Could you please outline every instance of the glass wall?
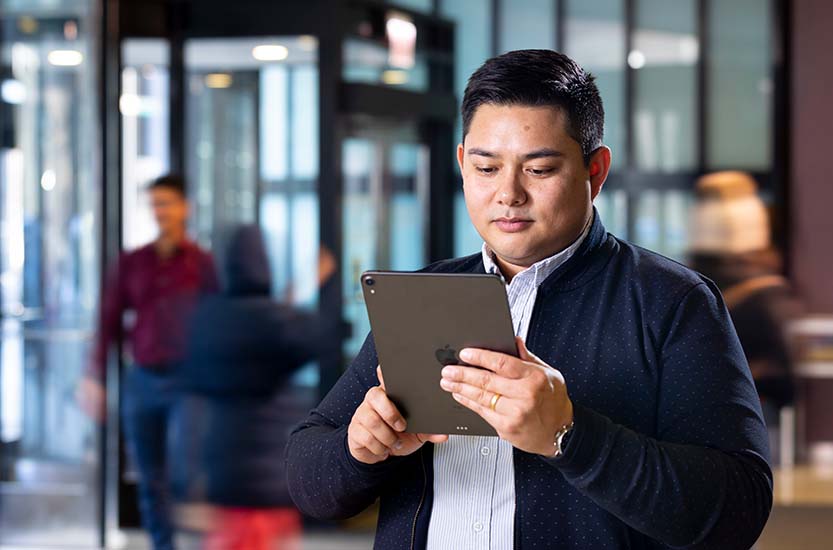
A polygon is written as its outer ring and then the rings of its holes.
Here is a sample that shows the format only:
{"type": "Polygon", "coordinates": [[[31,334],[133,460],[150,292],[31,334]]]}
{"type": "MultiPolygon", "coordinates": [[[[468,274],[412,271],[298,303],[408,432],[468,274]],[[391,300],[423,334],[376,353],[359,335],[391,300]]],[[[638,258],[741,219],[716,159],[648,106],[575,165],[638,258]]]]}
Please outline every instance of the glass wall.
{"type": "Polygon", "coordinates": [[[707,97],[711,108],[706,114],[708,123],[707,146],[707,164],[710,169],[725,168],[741,168],[749,170],[764,171],[771,169],[773,103],[771,13],[771,2],[756,0],[722,0],[709,3],[708,19],[711,41],[707,66],[709,67],[707,97]]]}
{"type": "Polygon", "coordinates": [[[122,48],[122,91],[119,104],[122,120],[122,240],[124,249],[131,250],[147,243],[155,238],[155,226],[144,189],[149,182],[168,171],[170,162],[169,69],[170,48],[167,39],[131,39],[124,42],[122,48]]]}
{"type": "Polygon", "coordinates": [[[499,53],[522,49],[555,49],[557,42],[556,18],[555,13],[556,3],[551,0],[515,0],[499,2],[499,53]]]}
{"type": "Polygon", "coordinates": [[[98,430],[77,407],[74,390],[86,364],[96,316],[101,247],[100,230],[99,124],[96,47],[100,29],[92,0],[58,1],[0,1],[0,82],[2,86],[0,146],[0,545],[67,548],[96,545],[98,538],[98,430]]]}
{"type": "MultiPolygon", "coordinates": [[[[688,232],[687,223],[696,177],[709,171],[726,168],[747,170],[772,183],[773,45],[772,3],[753,0],[681,0],[674,2],[658,0],[448,0],[439,2],[439,14],[456,22],[455,90],[460,100],[470,73],[493,54],[521,48],[550,48],[562,50],[594,75],[605,106],[605,143],[613,150],[612,175],[596,204],[607,228],[618,235],[677,259],[685,259],[688,232]]],[[[475,253],[482,241],[469,222],[461,190],[455,194],[455,256],[475,253]]]]}
{"type": "MultiPolygon", "coordinates": [[[[492,35],[488,30],[493,26],[491,0],[441,0],[440,5],[440,14],[456,23],[455,44],[455,63],[454,88],[458,101],[461,101],[469,76],[487,59],[493,55],[492,35]]],[[[482,241],[472,225],[467,213],[461,184],[454,197],[454,254],[459,257],[479,251],[482,241]]],[[[458,117],[455,127],[454,144],[459,143],[462,137],[461,121],[458,117]]],[[[456,154],[452,149],[449,153],[449,161],[454,165],[454,171],[458,173],[456,154]]]]}
{"type": "Polygon", "coordinates": [[[613,152],[612,171],[626,169],[628,159],[625,95],[626,60],[627,56],[626,47],[624,0],[565,0],[564,44],[563,51],[596,77],[596,82],[603,101],[605,112],[604,142],[613,152]]]}
{"type": "Polygon", "coordinates": [[[628,54],[628,64],[634,71],[634,164],[641,171],[670,173],[695,170],[698,162],[697,139],[697,65],[699,50],[697,30],[697,2],[693,0],[682,0],[671,3],[661,0],[640,0],[636,2],[635,25],[632,50],[628,54]]]}

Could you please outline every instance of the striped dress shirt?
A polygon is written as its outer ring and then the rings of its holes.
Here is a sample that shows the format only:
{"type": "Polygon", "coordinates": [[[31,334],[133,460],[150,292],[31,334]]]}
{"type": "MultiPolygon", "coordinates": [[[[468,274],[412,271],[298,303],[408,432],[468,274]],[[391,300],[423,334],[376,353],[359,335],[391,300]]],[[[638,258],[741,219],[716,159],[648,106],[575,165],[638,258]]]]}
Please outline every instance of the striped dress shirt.
{"type": "MultiPolygon", "coordinates": [[[[511,444],[497,437],[450,435],[448,442],[434,446],[433,467],[433,504],[428,533],[427,550],[504,550],[513,548],[515,501],[514,468],[511,444]]],[[[569,259],[587,236],[592,223],[592,217],[577,240],[564,250],[540,261],[514,276],[506,288],[515,334],[525,340],[539,285],[559,266],[569,259]]],[[[486,272],[503,276],[495,262],[493,251],[484,243],[482,247],[483,262],[486,272]]]]}

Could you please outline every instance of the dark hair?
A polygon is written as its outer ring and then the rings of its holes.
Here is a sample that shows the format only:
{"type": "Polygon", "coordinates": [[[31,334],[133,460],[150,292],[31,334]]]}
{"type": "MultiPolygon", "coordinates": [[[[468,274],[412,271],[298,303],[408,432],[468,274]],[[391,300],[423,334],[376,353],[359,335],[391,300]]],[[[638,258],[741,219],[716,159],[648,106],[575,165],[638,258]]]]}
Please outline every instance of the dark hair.
{"type": "Polygon", "coordinates": [[[172,190],[180,194],[182,198],[186,198],[186,186],[185,179],[181,176],[177,174],[166,174],[154,179],[147,187],[148,192],[149,191],[162,188],[172,190]]]}
{"type": "Polygon", "coordinates": [[[600,95],[595,83],[595,78],[567,56],[551,50],[536,49],[512,51],[490,59],[474,72],[469,79],[462,101],[463,140],[467,134],[477,108],[483,104],[535,106],[549,106],[560,108],[565,115],[568,134],[580,144],[585,163],[589,163],[591,154],[602,144],[604,125],[604,111],[600,95]]]}

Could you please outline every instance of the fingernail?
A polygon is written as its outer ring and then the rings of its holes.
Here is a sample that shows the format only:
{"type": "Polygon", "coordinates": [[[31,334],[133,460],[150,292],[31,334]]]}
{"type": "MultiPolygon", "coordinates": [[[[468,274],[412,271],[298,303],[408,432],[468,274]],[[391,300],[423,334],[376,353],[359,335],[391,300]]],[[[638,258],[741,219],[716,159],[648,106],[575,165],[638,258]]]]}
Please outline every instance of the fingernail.
{"type": "Polygon", "coordinates": [[[472,359],[472,353],[467,347],[459,352],[459,356],[462,360],[467,361],[472,359]]]}
{"type": "Polygon", "coordinates": [[[406,423],[402,420],[397,420],[394,425],[395,429],[399,431],[403,431],[406,427],[406,423]]]}
{"type": "Polygon", "coordinates": [[[449,366],[447,366],[442,369],[441,373],[443,377],[449,378],[453,378],[457,376],[458,374],[458,369],[455,367],[449,366]]]}
{"type": "Polygon", "coordinates": [[[397,450],[401,450],[403,444],[401,440],[397,440],[394,445],[394,449],[397,450]]]}
{"type": "Polygon", "coordinates": [[[451,390],[452,388],[452,383],[446,379],[444,377],[440,382],[441,387],[446,390],[451,390]]]}

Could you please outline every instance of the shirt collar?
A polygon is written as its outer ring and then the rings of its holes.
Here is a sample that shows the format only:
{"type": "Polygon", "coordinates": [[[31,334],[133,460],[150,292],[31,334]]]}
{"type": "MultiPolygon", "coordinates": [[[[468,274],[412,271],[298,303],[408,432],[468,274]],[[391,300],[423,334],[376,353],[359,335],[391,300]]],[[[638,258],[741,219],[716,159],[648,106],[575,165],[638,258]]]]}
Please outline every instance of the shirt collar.
{"type": "MultiPolygon", "coordinates": [[[[525,278],[532,277],[536,287],[540,285],[548,276],[571,257],[584,241],[587,237],[593,224],[595,213],[591,211],[591,216],[579,237],[570,245],[566,248],[549,257],[543,259],[530,266],[524,270],[515,275],[515,278],[520,277],[525,278]]],[[[506,282],[504,277],[495,261],[494,253],[484,241],[481,251],[484,266],[487,273],[495,274],[499,276],[506,282]]]]}

